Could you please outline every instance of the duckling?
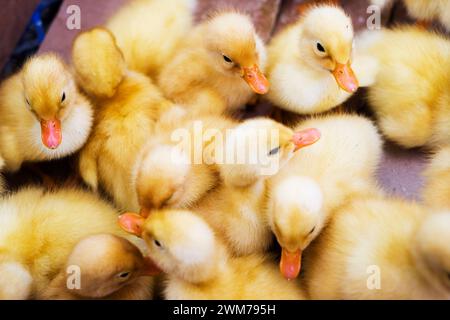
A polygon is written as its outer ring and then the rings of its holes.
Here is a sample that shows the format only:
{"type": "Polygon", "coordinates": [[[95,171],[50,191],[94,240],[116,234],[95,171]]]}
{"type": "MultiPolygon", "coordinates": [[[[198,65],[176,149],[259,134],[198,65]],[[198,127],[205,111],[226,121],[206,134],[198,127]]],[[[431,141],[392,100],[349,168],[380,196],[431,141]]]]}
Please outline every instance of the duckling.
{"type": "Polygon", "coordinates": [[[122,216],[121,221],[127,230],[141,236],[147,244],[150,258],[168,277],[164,291],[164,297],[169,300],[218,299],[248,300],[259,299],[291,299],[296,300],[305,299],[303,292],[294,282],[284,281],[277,271],[276,266],[264,256],[253,255],[245,257],[233,257],[228,251],[227,247],[204,220],[193,212],[176,210],[153,211],[146,220],[138,215],[122,216]]]}
{"type": "Polygon", "coordinates": [[[2,83],[0,87],[0,116],[2,120],[0,124],[0,162],[6,171],[14,172],[19,170],[23,162],[51,160],[64,157],[74,153],[83,146],[87,139],[91,129],[93,112],[91,103],[78,91],[73,75],[60,57],[52,53],[31,57],[20,71],[2,83]]]}
{"type": "Polygon", "coordinates": [[[424,201],[427,205],[437,209],[450,209],[450,146],[441,148],[434,156],[429,166],[425,171],[426,185],[423,194],[424,201]]]}
{"type": "Polygon", "coordinates": [[[226,129],[236,126],[235,121],[222,116],[204,116],[192,118],[186,117],[173,121],[173,117],[177,118],[173,109],[165,113],[156,126],[155,132],[141,150],[133,167],[132,182],[131,184],[137,195],[141,213],[145,218],[151,210],[165,208],[189,208],[195,205],[206,193],[217,185],[219,180],[219,172],[214,160],[215,143],[220,144],[221,137],[225,135],[226,129]],[[163,118],[168,118],[166,124],[163,118]]]}
{"type": "Polygon", "coordinates": [[[215,158],[218,163],[221,176],[221,184],[205,196],[192,210],[203,217],[226,241],[233,254],[240,256],[265,252],[272,242],[272,234],[264,215],[264,210],[267,198],[267,180],[278,172],[293,155],[298,150],[314,143],[320,138],[320,132],[314,129],[306,129],[295,133],[290,129],[272,120],[262,118],[260,119],[248,120],[234,128],[225,138],[223,155],[223,159],[215,158]]]}
{"type": "MultiPolygon", "coordinates": [[[[90,236],[101,234],[108,234],[127,238],[139,247],[138,239],[129,236],[121,230],[117,223],[118,212],[110,205],[104,202],[91,193],[74,189],[64,189],[48,192],[38,188],[26,188],[3,199],[0,203],[0,298],[42,299],[46,297],[47,290],[51,287],[54,293],[53,280],[59,275],[66,275],[64,267],[71,262],[68,258],[76,245],[83,239],[90,236]]],[[[135,286],[139,289],[135,296],[142,296],[151,297],[151,292],[145,285],[135,286]]],[[[95,265],[89,265],[89,261],[92,253],[88,251],[84,257],[77,251],[79,260],[94,269],[95,265]]],[[[99,242],[89,241],[92,250],[104,248],[109,242],[99,242]]],[[[99,274],[97,280],[92,280],[97,284],[106,279],[99,274]]],[[[126,266],[126,258],[116,266],[126,266]]],[[[151,285],[151,279],[144,279],[143,283],[151,285]]],[[[100,260],[100,267],[105,265],[105,261],[100,260]]],[[[121,251],[111,250],[112,254],[121,251]]],[[[96,294],[94,289],[91,296],[96,294]]],[[[110,264],[115,262],[109,259],[110,264]]]]}
{"type": "Polygon", "coordinates": [[[450,121],[450,76],[447,71],[450,67],[450,41],[443,36],[412,26],[395,29],[369,32],[362,34],[358,41],[358,47],[372,55],[379,61],[379,71],[374,84],[370,87],[368,92],[369,104],[377,117],[379,125],[384,135],[389,139],[406,148],[411,148],[424,146],[433,147],[448,143],[450,139],[450,132],[448,128],[450,121]],[[404,50],[413,46],[414,50],[404,50]]]}
{"type": "Polygon", "coordinates": [[[161,70],[172,58],[177,51],[182,40],[193,27],[193,18],[197,0],[174,0],[170,1],[160,0],[133,0],[124,5],[106,24],[106,28],[112,32],[117,40],[118,46],[123,53],[126,63],[130,69],[148,75],[153,79],[157,78],[161,70]]]}
{"type": "Polygon", "coordinates": [[[272,39],[268,48],[268,61],[267,74],[272,87],[267,96],[272,103],[281,108],[295,113],[304,114],[320,113],[331,109],[341,104],[357,91],[360,84],[366,86],[372,82],[376,68],[376,63],[367,57],[354,54],[356,59],[352,58],[354,33],[352,22],[349,16],[340,8],[328,5],[319,5],[310,9],[295,23],[287,27],[272,39]]]}
{"type": "Polygon", "coordinates": [[[238,12],[227,11],[217,13],[209,19],[195,27],[189,34],[171,62],[164,67],[160,75],[158,83],[166,97],[189,107],[192,112],[201,113],[221,113],[225,111],[234,111],[245,105],[255,94],[266,94],[269,89],[269,84],[263,73],[266,59],[266,53],[263,41],[256,33],[253,23],[248,16],[238,12]]]}
{"type": "Polygon", "coordinates": [[[327,227],[306,253],[304,279],[312,299],[450,299],[450,249],[448,245],[450,240],[450,212],[432,213],[417,204],[395,199],[387,199],[383,197],[372,197],[368,196],[360,199],[355,199],[337,211],[327,227]]]}
{"type": "Polygon", "coordinates": [[[158,88],[144,75],[127,69],[121,53],[117,46],[113,35],[105,29],[96,28],[79,35],[75,40],[72,54],[75,71],[81,87],[92,96],[96,106],[95,125],[91,136],[80,154],[79,163],[79,171],[86,184],[94,190],[103,189],[111,196],[118,207],[124,210],[138,210],[137,196],[131,186],[132,171],[131,166],[135,161],[140,150],[154,131],[155,124],[161,113],[173,106],[168,100],[164,99],[158,88]]]}
{"type": "Polygon", "coordinates": [[[296,130],[312,127],[317,128],[321,133],[322,137],[320,141],[296,155],[281,169],[279,173],[269,180],[269,188],[266,212],[268,222],[282,250],[280,265],[281,273],[288,279],[293,279],[297,277],[301,270],[302,253],[321,232],[328,222],[335,210],[357,195],[371,193],[375,184],[375,173],[382,154],[382,142],[377,130],[370,120],[354,115],[334,115],[315,118],[301,123],[296,130]]]}
{"type": "Polygon", "coordinates": [[[159,271],[155,269],[146,269],[146,260],[136,246],[124,238],[109,234],[100,234],[87,237],[75,245],[60,273],[55,277],[41,295],[43,299],[62,299],[67,300],[86,299],[131,300],[144,300],[152,296],[151,278],[146,276],[159,271]],[[70,271],[74,265],[81,271],[80,278],[81,287],[68,288],[67,284],[73,275],[70,271]]]}

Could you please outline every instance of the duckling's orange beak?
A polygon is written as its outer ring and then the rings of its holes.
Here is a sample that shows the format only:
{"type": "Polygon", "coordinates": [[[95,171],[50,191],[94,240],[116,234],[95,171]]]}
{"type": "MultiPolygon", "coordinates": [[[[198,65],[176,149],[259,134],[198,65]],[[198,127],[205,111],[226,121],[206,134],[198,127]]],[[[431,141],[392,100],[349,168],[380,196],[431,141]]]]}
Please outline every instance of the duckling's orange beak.
{"type": "Polygon", "coordinates": [[[289,252],[287,249],[283,248],[282,250],[282,254],[280,264],[280,270],[283,276],[288,280],[292,280],[298,277],[299,274],[301,269],[301,261],[302,251],[300,250],[295,251],[297,252],[289,252]]]}
{"type": "Polygon", "coordinates": [[[336,63],[336,65],[335,69],[332,73],[335,78],[337,83],[341,88],[349,93],[354,93],[358,90],[359,86],[359,84],[358,80],[355,75],[353,69],[351,68],[351,64],[350,62],[346,64],[344,64],[336,63]]]}
{"type": "Polygon", "coordinates": [[[266,94],[269,90],[270,85],[269,82],[265,76],[260,70],[258,66],[256,64],[252,67],[244,67],[242,68],[243,76],[244,79],[248,84],[252,90],[256,93],[261,95],[266,94]]]}
{"type": "Polygon", "coordinates": [[[321,134],[319,130],[314,128],[310,128],[308,129],[302,130],[295,133],[292,140],[295,146],[294,152],[295,152],[302,148],[312,145],[317,142],[321,138],[321,134]]]}
{"type": "Polygon", "coordinates": [[[121,215],[120,215],[118,219],[119,226],[125,231],[129,233],[133,234],[139,237],[142,235],[142,227],[145,221],[145,218],[135,213],[126,213],[121,215]]]}
{"type": "Polygon", "coordinates": [[[42,141],[45,146],[50,149],[55,149],[61,144],[62,140],[61,124],[60,120],[55,119],[53,120],[41,120],[41,133],[42,141]]]}
{"type": "Polygon", "coordinates": [[[161,273],[162,273],[162,271],[154,262],[151,258],[147,257],[145,257],[144,260],[144,265],[141,271],[143,276],[155,276],[161,273]]]}

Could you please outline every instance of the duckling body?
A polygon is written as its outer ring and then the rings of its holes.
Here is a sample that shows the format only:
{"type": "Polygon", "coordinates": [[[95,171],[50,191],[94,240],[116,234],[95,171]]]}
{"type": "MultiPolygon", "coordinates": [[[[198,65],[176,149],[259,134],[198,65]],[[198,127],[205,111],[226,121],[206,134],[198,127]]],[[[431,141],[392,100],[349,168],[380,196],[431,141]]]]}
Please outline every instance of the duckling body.
{"type": "Polygon", "coordinates": [[[27,188],[2,200],[0,204],[0,218],[1,222],[0,233],[0,267],[2,274],[5,269],[9,270],[9,277],[5,279],[0,279],[0,297],[8,300],[9,295],[4,295],[5,291],[8,292],[11,284],[18,285],[14,298],[19,294],[21,299],[43,299],[53,279],[60,273],[67,276],[64,267],[71,251],[78,242],[85,237],[98,234],[110,234],[122,237],[128,237],[117,225],[117,211],[92,194],[83,191],[72,189],[65,189],[53,192],[46,192],[38,188],[27,188]]]}
{"type": "Polygon", "coordinates": [[[119,50],[116,45],[113,37],[109,32],[103,29],[94,29],[79,36],[75,42],[73,52],[75,67],[81,86],[86,86],[86,90],[94,96],[97,111],[95,117],[95,124],[93,132],[86,145],[81,152],[79,162],[79,168],[82,178],[92,189],[97,190],[100,186],[113,198],[116,205],[125,210],[138,210],[138,204],[135,192],[131,187],[132,181],[132,166],[141,148],[154,131],[156,121],[161,113],[172,106],[170,102],[164,99],[156,86],[152,83],[150,79],[142,74],[126,69],[119,50]]]}
{"type": "Polygon", "coordinates": [[[450,132],[448,128],[450,121],[450,75],[446,71],[450,66],[450,42],[442,36],[416,27],[404,27],[396,29],[364,34],[361,38],[365,50],[379,61],[379,71],[374,84],[369,90],[369,104],[377,116],[380,128],[386,137],[404,147],[409,148],[424,146],[433,147],[448,143],[450,139],[450,132]],[[404,48],[414,48],[414,50],[408,50],[404,48]]]}
{"type": "Polygon", "coordinates": [[[421,21],[429,23],[433,21],[433,20],[437,20],[450,31],[450,5],[449,1],[445,0],[430,1],[418,0],[403,0],[406,6],[409,14],[413,17],[421,21]]]}
{"type": "Polygon", "coordinates": [[[270,179],[266,214],[270,226],[283,250],[280,266],[282,272],[288,280],[297,277],[301,269],[301,259],[302,253],[319,234],[326,225],[335,210],[356,196],[373,193],[373,187],[375,183],[375,172],[381,157],[382,149],[381,139],[374,125],[368,120],[362,117],[354,115],[335,115],[315,118],[306,121],[297,126],[296,130],[309,127],[317,128],[321,132],[322,138],[315,144],[299,152],[285,165],[277,175],[270,179]]]}
{"type": "Polygon", "coordinates": [[[171,1],[159,0],[133,0],[128,3],[122,8],[107,22],[106,26],[114,35],[117,40],[118,46],[123,53],[125,61],[130,69],[147,75],[156,80],[162,68],[172,59],[184,38],[192,28],[193,22],[193,12],[196,6],[197,0],[175,0],[171,1]]]}
{"type": "Polygon", "coordinates": [[[93,112],[91,104],[77,89],[74,78],[68,68],[60,58],[53,54],[44,54],[30,59],[19,72],[3,82],[0,87],[0,116],[2,120],[0,126],[0,165],[4,170],[14,172],[19,170],[23,162],[31,162],[58,159],[74,153],[83,146],[87,139],[91,129],[93,112]]]}
{"type": "Polygon", "coordinates": [[[448,246],[448,229],[450,225],[450,213],[432,214],[419,205],[399,200],[368,196],[370,197],[354,200],[337,211],[331,220],[330,224],[308,250],[305,261],[305,279],[311,299],[449,299],[450,295],[448,274],[450,253],[448,246]]]}
{"type": "Polygon", "coordinates": [[[234,111],[244,106],[256,93],[265,94],[268,90],[269,85],[263,73],[266,57],[264,43],[257,34],[249,17],[241,13],[224,11],[218,13],[208,20],[196,26],[185,40],[177,55],[173,59],[162,71],[157,82],[166,96],[177,103],[188,106],[192,112],[220,114],[226,111],[234,111]]]}

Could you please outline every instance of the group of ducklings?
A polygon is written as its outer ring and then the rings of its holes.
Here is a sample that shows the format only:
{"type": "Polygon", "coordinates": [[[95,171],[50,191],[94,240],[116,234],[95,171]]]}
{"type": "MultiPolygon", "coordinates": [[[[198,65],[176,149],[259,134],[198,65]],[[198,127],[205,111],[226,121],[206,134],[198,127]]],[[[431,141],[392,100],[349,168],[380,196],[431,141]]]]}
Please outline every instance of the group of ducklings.
{"type": "Polygon", "coordinates": [[[6,196],[0,201],[0,299],[150,299],[158,295],[170,299],[450,299],[450,39],[416,26],[361,33],[355,37],[351,20],[340,7],[332,5],[311,6],[298,20],[270,40],[267,52],[249,17],[237,11],[221,11],[194,26],[195,0],[133,0],[117,12],[105,26],[83,32],[74,40],[71,67],[53,52],[31,57],[17,74],[4,81],[0,88],[0,167],[2,172],[19,170],[23,163],[62,158],[79,151],[78,172],[90,191],[68,188],[53,190],[30,186],[6,196]],[[368,87],[368,99],[383,135],[406,148],[425,146],[437,151],[426,173],[427,181],[422,204],[389,197],[376,184],[375,173],[382,154],[382,139],[375,125],[367,118],[351,114],[324,113],[345,102],[361,86],[368,87]],[[266,117],[240,121],[231,115],[254,98],[255,94],[264,95],[277,107],[310,117],[290,127],[266,117]],[[219,161],[217,152],[203,152],[198,162],[191,156],[217,143],[222,136],[225,154],[238,141],[270,150],[258,163],[226,163],[219,161]],[[198,123],[218,133],[186,147],[173,141],[173,132],[181,128],[194,136],[198,123]],[[373,288],[367,284],[373,265],[379,269],[380,285],[373,288]],[[270,252],[274,238],[282,249],[278,268],[270,252]],[[254,139],[254,132],[279,132],[278,140],[254,139]],[[278,162],[280,166],[271,175],[263,174],[263,164],[278,162]],[[106,194],[110,203],[99,197],[106,194]]]}

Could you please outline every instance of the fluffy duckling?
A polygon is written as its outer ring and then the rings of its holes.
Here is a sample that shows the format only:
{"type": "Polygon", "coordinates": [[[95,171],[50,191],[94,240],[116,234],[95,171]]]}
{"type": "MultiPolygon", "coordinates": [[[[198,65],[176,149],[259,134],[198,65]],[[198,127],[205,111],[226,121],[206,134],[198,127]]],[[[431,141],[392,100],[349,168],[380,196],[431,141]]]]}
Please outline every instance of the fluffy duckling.
{"type": "Polygon", "coordinates": [[[206,193],[217,185],[219,180],[217,167],[214,160],[215,143],[220,144],[221,139],[225,134],[226,129],[236,126],[235,121],[219,116],[207,116],[197,117],[193,120],[189,118],[173,122],[173,112],[170,110],[162,116],[172,123],[168,124],[160,123],[166,120],[160,119],[154,134],[142,149],[133,167],[132,186],[137,195],[141,215],[146,217],[151,210],[165,208],[189,208],[196,204],[206,193]]]}
{"type": "Polygon", "coordinates": [[[404,147],[409,148],[424,146],[434,147],[447,143],[450,139],[450,132],[448,128],[450,121],[450,75],[447,71],[450,67],[450,41],[443,36],[415,27],[403,27],[398,29],[367,32],[362,34],[358,42],[358,47],[375,57],[379,62],[379,71],[374,84],[369,88],[369,104],[377,116],[380,128],[386,137],[404,147]],[[414,50],[408,50],[404,48],[414,48],[414,50]]]}
{"type": "Polygon", "coordinates": [[[336,209],[357,195],[371,193],[375,180],[375,172],[382,154],[382,142],[375,126],[368,120],[362,117],[354,115],[335,115],[306,121],[297,126],[296,130],[312,127],[317,128],[322,134],[321,140],[314,145],[295,155],[281,170],[278,174],[269,180],[269,189],[266,213],[267,219],[276,238],[282,249],[280,264],[280,269],[283,275],[288,279],[296,278],[300,272],[301,268],[302,253],[321,232],[336,209]]]}
{"type": "Polygon", "coordinates": [[[136,246],[124,238],[109,234],[99,234],[82,239],[73,249],[60,273],[53,279],[42,295],[42,299],[62,299],[66,300],[87,299],[130,300],[144,300],[152,296],[152,278],[147,276],[160,271],[156,269],[151,269],[152,265],[150,265],[136,246]],[[80,269],[80,287],[68,288],[67,284],[74,275],[70,272],[73,265],[80,269]]]}
{"type": "Polygon", "coordinates": [[[434,208],[442,210],[443,209],[450,209],[450,145],[439,150],[434,156],[429,166],[425,172],[425,177],[427,181],[423,196],[426,204],[434,208]]]}
{"type": "Polygon", "coordinates": [[[95,190],[101,186],[113,199],[118,207],[125,210],[138,210],[138,205],[136,194],[131,187],[132,181],[132,173],[131,166],[136,160],[139,151],[153,133],[156,121],[161,113],[173,105],[163,98],[157,87],[153,85],[149,78],[139,73],[127,70],[121,53],[116,44],[113,35],[105,29],[97,28],[90,31],[83,33],[76,38],[73,48],[73,62],[80,85],[92,96],[97,108],[93,132],[86,145],[81,152],[79,162],[79,168],[81,176],[88,186],[95,190]]]}
{"type": "Polygon", "coordinates": [[[268,95],[268,99],[282,109],[301,114],[320,113],[331,109],[339,105],[349,98],[359,88],[359,83],[366,85],[371,82],[372,72],[367,70],[373,68],[372,61],[362,58],[353,63],[353,40],[354,34],[352,22],[349,16],[340,8],[328,5],[321,5],[312,8],[295,23],[289,26],[273,38],[268,48],[268,77],[272,87],[268,95]],[[360,79],[356,77],[353,67],[355,67],[356,73],[360,79]]]}
{"type": "Polygon", "coordinates": [[[107,22],[106,26],[114,35],[117,40],[117,43],[124,55],[124,58],[129,68],[149,76],[155,79],[161,70],[171,59],[176,52],[181,42],[189,30],[191,30],[193,23],[193,12],[196,6],[196,0],[174,0],[170,1],[162,0],[133,0],[128,3],[122,8],[107,22]]]}
{"type": "Polygon", "coordinates": [[[164,298],[171,300],[188,300],[197,299],[208,300],[221,299],[242,300],[265,299],[290,299],[297,300],[304,299],[304,295],[296,283],[285,281],[277,271],[276,266],[262,256],[253,255],[239,258],[234,257],[228,252],[227,248],[206,222],[194,213],[187,211],[166,211],[152,212],[147,220],[137,215],[127,215],[121,217],[121,221],[127,230],[139,235],[145,240],[148,246],[149,256],[160,269],[168,275],[164,292],[164,298]]]}
{"type": "Polygon", "coordinates": [[[208,20],[198,25],[192,30],[172,62],[167,65],[162,71],[158,82],[165,95],[176,102],[188,106],[194,111],[200,113],[220,113],[226,110],[233,111],[245,105],[255,94],[266,94],[269,89],[269,84],[263,73],[266,59],[266,53],[263,41],[256,33],[253,23],[248,16],[235,12],[219,12],[208,20]]]}
{"type": "Polygon", "coordinates": [[[223,158],[216,157],[216,160],[219,164],[222,183],[203,198],[192,210],[201,215],[225,240],[233,253],[239,256],[264,252],[272,242],[272,234],[264,215],[264,210],[267,198],[267,180],[278,172],[283,165],[290,159],[297,150],[315,143],[320,137],[320,133],[314,129],[306,129],[295,133],[290,129],[274,121],[267,119],[255,119],[246,121],[235,128],[225,137],[223,158]]]}
{"type": "Polygon", "coordinates": [[[304,277],[311,299],[450,299],[450,231],[450,212],[431,214],[425,208],[413,203],[379,197],[354,200],[339,210],[332,218],[329,225],[307,251],[304,277]]]}
{"type": "MultiPolygon", "coordinates": [[[[418,20],[419,20],[419,25],[426,26],[428,27],[433,20],[437,20],[450,32],[450,2],[447,0],[435,0],[431,1],[427,0],[403,0],[403,4],[404,3],[410,16],[418,20]]],[[[378,5],[382,7],[389,5],[395,1],[391,0],[372,0],[372,4],[378,5]]]]}
{"type": "Polygon", "coordinates": [[[33,57],[27,61],[19,72],[3,82],[0,88],[0,116],[2,120],[0,124],[0,161],[6,170],[14,172],[20,169],[23,162],[28,161],[40,161],[56,159],[72,154],[84,145],[90,132],[92,124],[92,108],[90,103],[78,90],[72,74],[62,60],[57,55],[50,53],[33,57]]]}
{"type": "MultiPolygon", "coordinates": [[[[87,250],[85,255],[73,248],[83,239],[92,235],[107,234],[123,237],[128,237],[117,224],[117,211],[94,195],[80,190],[67,189],[51,192],[47,192],[38,188],[27,188],[2,200],[0,206],[0,297],[6,299],[14,298],[29,299],[41,299],[46,297],[47,291],[51,287],[54,295],[56,289],[54,281],[59,274],[66,276],[65,264],[73,262],[68,257],[76,257],[80,263],[92,270],[98,267],[112,272],[113,269],[103,268],[109,263],[124,267],[141,258],[136,250],[128,254],[135,254],[136,258],[132,260],[130,255],[114,256],[114,254],[124,253],[125,247],[116,249],[107,241],[89,241],[91,251],[87,250]],[[110,252],[108,263],[95,255],[94,251],[106,258],[110,252]],[[101,263],[96,266],[95,261],[101,263]]],[[[97,291],[89,286],[84,287],[85,282],[82,283],[84,297],[100,297],[101,293],[109,294],[113,293],[113,289],[120,289],[120,286],[114,286],[115,281],[106,278],[106,273],[92,279],[92,283],[104,289],[97,291]],[[102,280],[107,281],[100,286],[102,280]]],[[[151,292],[146,285],[135,285],[137,291],[135,297],[151,297],[151,292]]],[[[143,279],[145,283],[151,286],[151,279],[143,279]]],[[[66,289],[59,287],[61,293],[66,289]]],[[[69,294],[62,297],[69,298],[69,294]]],[[[122,270],[116,269],[117,273],[122,270]]]]}

